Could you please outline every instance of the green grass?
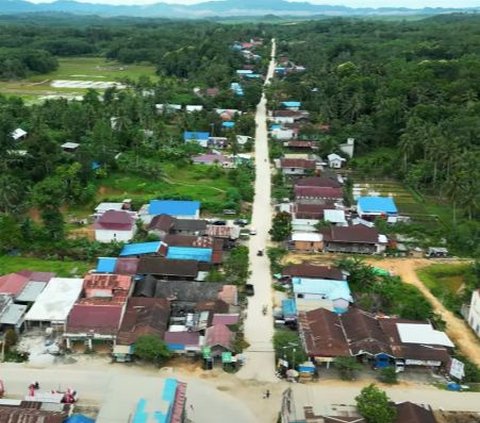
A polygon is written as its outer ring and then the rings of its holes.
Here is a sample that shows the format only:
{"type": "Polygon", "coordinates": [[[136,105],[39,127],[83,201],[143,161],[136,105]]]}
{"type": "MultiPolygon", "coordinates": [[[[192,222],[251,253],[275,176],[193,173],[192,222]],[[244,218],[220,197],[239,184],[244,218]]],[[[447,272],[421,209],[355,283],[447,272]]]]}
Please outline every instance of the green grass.
{"type": "Polygon", "coordinates": [[[26,269],[26,270],[52,272],[56,273],[58,277],[63,277],[84,276],[88,270],[92,269],[93,265],[85,262],[71,261],[52,261],[34,258],[26,257],[0,256],[0,273],[1,275],[15,272],[26,269]]]}
{"type": "Polygon", "coordinates": [[[431,290],[440,289],[445,290],[451,294],[457,295],[459,291],[465,282],[466,274],[470,265],[468,264],[436,264],[418,270],[417,273],[424,285],[431,290]]]}
{"type": "Polygon", "coordinates": [[[201,201],[214,200],[222,200],[225,195],[225,191],[231,186],[229,181],[224,175],[214,178],[209,177],[207,167],[195,166],[191,166],[183,168],[177,168],[173,165],[166,165],[165,169],[167,177],[165,180],[153,180],[139,176],[114,173],[101,181],[101,186],[96,198],[100,200],[107,194],[124,195],[134,198],[148,196],[189,196],[197,199],[201,201]]]}
{"type": "Polygon", "coordinates": [[[24,80],[0,82],[0,92],[7,95],[15,95],[20,96],[28,101],[33,101],[38,96],[67,94],[70,95],[81,95],[86,91],[78,88],[55,88],[50,86],[50,82],[57,79],[68,80],[114,81],[119,81],[126,78],[136,79],[144,75],[156,79],[154,66],[138,64],[130,65],[124,65],[114,61],[108,61],[101,57],[74,57],[59,59],[59,67],[56,71],[46,74],[32,76],[24,80]]]}

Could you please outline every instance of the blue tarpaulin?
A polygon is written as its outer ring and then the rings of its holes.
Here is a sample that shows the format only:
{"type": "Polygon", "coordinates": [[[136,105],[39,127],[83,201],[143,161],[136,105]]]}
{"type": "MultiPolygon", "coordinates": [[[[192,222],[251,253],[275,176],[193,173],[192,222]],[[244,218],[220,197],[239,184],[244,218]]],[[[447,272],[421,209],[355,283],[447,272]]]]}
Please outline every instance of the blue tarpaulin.
{"type": "Polygon", "coordinates": [[[357,203],[359,211],[363,213],[375,213],[396,214],[398,211],[393,198],[389,197],[382,197],[368,196],[366,197],[360,197],[357,203]]]}
{"type": "Polygon", "coordinates": [[[201,203],[198,201],[172,200],[151,200],[149,204],[148,213],[155,216],[157,215],[166,214],[172,216],[192,216],[192,218],[196,218],[199,212],[201,203]]]}
{"type": "Polygon", "coordinates": [[[211,262],[213,251],[211,248],[182,247],[181,247],[171,246],[168,250],[166,258],[168,259],[185,260],[194,260],[202,262],[211,262]]]}
{"type": "Polygon", "coordinates": [[[95,423],[95,420],[84,415],[80,414],[74,414],[65,420],[65,423],[95,423]]]}

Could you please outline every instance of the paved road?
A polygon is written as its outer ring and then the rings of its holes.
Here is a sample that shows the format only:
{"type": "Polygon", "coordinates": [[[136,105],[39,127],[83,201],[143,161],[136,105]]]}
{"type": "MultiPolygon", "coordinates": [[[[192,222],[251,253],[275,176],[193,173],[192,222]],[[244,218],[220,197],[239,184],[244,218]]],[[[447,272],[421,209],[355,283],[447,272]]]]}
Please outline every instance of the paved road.
{"type": "MultiPolygon", "coordinates": [[[[38,381],[42,390],[49,390],[54,389],[63,390],[69,387],[78,390],[81,405],[102,405],[98,419],[98,423],[127,423],[129,416],[134,410],[139,398],[159,398],[160,390],[163,385],[161,379],[177,375],[150,368],[130,367],[120,364],[103,365],[97,366],[92,359],[92,364],[50,365],[46,368],[38,369],[21,364],[5,363],[1,366],[0,377],[4,382],[6,389],[6,398],[20,398],[27,394],[27,386],[34,381],[38,381]]],[[[195,423],[258,423],[259,421],[252,410],[232,392],[224,392],[213,384],[203,379],[190,377],[183,374],[178,378],[187,383],[187,415],[195,423]]]]}
{"type": "MultiPolygon", "coordinates": [[[[255,195],[252,216],[252,227],[257,228],[257,235],[251,236],[249,244],[250,254],[251,275],[250,282],[255,286],[255,295],[249,298],[247,310],[247,316],[244,323],[246,338],[250,345],[244,354],[246,362],[242,369],[237,373],[240,378],[247,379],[254,379],[262,381],[275,381],[275,362],[272,341],[273,331],[271,276],[268,257],[265,255],[261,257],[257,255],[258,250],[265,250],[269,237],[268,232],[271,226],[270,173],[270,165],[268,155],[268,137],[266,117],[266,98],[264,93],[257,107],[255,120],[257,126],[256,133],[255,152],[256,168],[255,195]],[[262,308],[265,304],[268,308],[267,314],[263,315],[262,308]]],[[[275,64],[275,40],[272,40],[271,58],[265,83],[267,85],[273,76],[275,64]]]]}

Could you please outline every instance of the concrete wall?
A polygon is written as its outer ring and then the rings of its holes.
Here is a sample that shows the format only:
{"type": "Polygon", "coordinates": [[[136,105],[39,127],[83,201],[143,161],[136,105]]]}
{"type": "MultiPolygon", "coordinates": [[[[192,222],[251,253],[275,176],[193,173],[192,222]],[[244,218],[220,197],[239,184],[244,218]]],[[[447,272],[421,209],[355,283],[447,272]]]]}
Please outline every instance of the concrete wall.
{"type": "Polygon", "coordinates": [[[475,290],[472,294],[471,302],[469,311],[468,322],[476,334],[480,337],[480,297],[479,290],[475,290]]]}
{"type": "Polygon", "coordinates": [[[115,240],[119,242],[127,242],[131,240],[135,234],[136,226],[134,225],[132,229],[128,231],[114,230],[95,230],[95,240],[99,242],[107,243],[111,242],[115,240]]]}

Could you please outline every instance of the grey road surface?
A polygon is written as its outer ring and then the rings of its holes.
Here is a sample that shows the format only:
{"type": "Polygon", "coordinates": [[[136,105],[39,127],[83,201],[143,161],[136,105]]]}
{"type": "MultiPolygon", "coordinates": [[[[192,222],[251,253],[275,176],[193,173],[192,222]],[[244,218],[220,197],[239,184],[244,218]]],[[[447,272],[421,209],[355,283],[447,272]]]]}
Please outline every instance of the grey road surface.
{"type": "MultiPolygon", "coordinates": [[[[272,340],[273,334],[271,277],[268,258],[265,253],[262,257],[257,255],[258,250],[265,250],[269,239],[268,232],[271,226],[270,173],[270,166],[268,152],[268,137],[266,117],[266,98],[264,93],[256,109],[255,159],[256,167],[255,193],[252,216],[252,226],[257,230],[257,234],[251,236],[249,244],[250,254],[250,265],[251,273],[250,282],[254,285],[255,295],[249,298],[246,318],[244,324],[246,339],[251,346],[244,352],[245,364],[237,374],[241,379],[255,379],[259,381],[275,381],[275,364],[272,340]],[[268,309],[265,316],[262,310],[264,306],[268,309]]],[[[273,76],[275,64],[275,40],[272,40],[271,58],[265,83],[267,85],[273,76]]]]}

